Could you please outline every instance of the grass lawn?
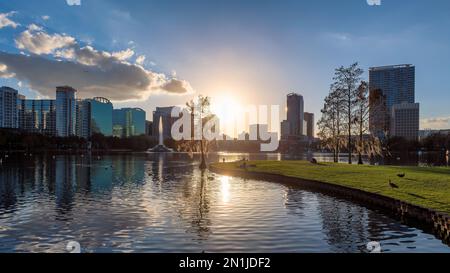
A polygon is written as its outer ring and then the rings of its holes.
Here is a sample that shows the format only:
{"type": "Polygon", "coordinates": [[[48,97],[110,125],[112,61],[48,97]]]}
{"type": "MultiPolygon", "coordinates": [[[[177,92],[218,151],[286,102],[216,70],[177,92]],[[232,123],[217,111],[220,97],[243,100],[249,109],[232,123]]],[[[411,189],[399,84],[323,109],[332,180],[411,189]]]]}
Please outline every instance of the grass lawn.
{"type": "MultiPolygon", "coordinates": [[[[450,214],[450,168],[440,167],[420,167],[386,166],[365,166],[330,163],[322,163],[315,165],[305,161],[249,161],[246,165],[256,165],[256,167],[248,168],[249,171],[265,173],[271,173],[341,185],[383,195],[390,197],[437,211],[450,214]],[[389,179],[400,187],[397,189],[391,188],[389,184],[389,179]],[[396,174],[406,174],[405,178],[399,178],[396,174]]],[[[212,166],[226,170],[241,169],[237,168],[243,163],[217,163],[212,166]]]]}

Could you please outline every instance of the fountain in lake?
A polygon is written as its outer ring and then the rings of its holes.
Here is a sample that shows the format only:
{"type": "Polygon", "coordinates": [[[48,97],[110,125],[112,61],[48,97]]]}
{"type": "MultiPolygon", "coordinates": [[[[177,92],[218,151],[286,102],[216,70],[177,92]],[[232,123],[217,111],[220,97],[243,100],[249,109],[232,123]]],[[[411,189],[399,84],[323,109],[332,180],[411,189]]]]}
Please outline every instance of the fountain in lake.
{"type": "Polygon", "coordinates": [[[162,117],[160,117],[159,124],[159,144],[156,146],[150,149],[149,148],[149,152],[156,153],[169,153],[174,151],[164,145],[163,136],[163,128],[162,117]]]}

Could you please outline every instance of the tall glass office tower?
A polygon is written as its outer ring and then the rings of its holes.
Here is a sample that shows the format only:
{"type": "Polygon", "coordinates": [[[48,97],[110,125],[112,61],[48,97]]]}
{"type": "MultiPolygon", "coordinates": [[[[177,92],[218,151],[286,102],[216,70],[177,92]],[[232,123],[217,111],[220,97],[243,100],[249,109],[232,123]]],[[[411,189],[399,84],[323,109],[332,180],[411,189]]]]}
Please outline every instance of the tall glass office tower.
{"type": "Polygon", "coordinates": [[[113,123],[113,106],[111,102],[105,98],[97,97],[92,99],[88,100],[90,104],[91,126],[90,126],[92,134],[98,133],[107,136],[112,136],[113,130],[112,131],[113,123]]]}
{"type": "Polygon", "coordinates": [[[18,100],[18,91],[12,88],[8,87],[1,87],[0,90],[0,128],[18,128],[18,110],[17,106],[18,100]]]}
{"type": "Polygon", "coordinates": [[[126,137],[137,136],[145,134],[146,112],[139,108],[125,108],[121,109],[117,109],[113,110],[113,135],[116,137],[126,137]]]}
{"type": "Polygon", "coordinates": [[[108,99],[100,97],[96,97],[92,99],[80,100],[77,101],[77,123],[76,127],[77,135],[84,138],[88,138],[95,134],[101,134],[105,136],[113,136],[113,105],[108,99]]]}
{"type": "Polygon", "coordinates": [[[393,105],[404,103],[415,103],[415,66],[408,64],[402,65],[376,67],[370,68],[369,73],[370,90],[381,90],[386,99],[386,105],[389,111],[391,110],[393,105]]]}
{"type": "Polygon", "coordinates": [[[296,136],[300,136],[305,135],[304,128],[304,101],[303,96],[298,94],[292,93],[287,95],[287,120],[289,123],[290,131],[290,135],[296,136]]]}
{"type": "MultiPolygon", "coordinates": [[[[409,64],[399,65],[376,67],[369,68],[369,84],[372,100],[370,104],[370,116],[369,120],[371,133],[378,136],[386,134],[394,136],[404,136],[397,133],[401,130],[395,130],[392,128],[401,128],[403,123],[407,122],[410,127],[419,128],[417,114],[408,121],[397,119],[392,114],[397,105],[404,105],[408,104],[417,111],[418,105],[415,105],[415,66],[409,64]],[[418,123],[413,126],[412,123],[418,123]],[[375,102],[375,97],[377,98],[375,102]]],[[[416,134],[408,133],[409,137],[416,134]]]]}
{"type": "Polygon", "coordinates": [[[57,135],[61,137],[67,137],[76,135],[76,123],[77,117],[76,104],[75,93],[77,92],[74,88],[67,86],[63,86],[61,87],[57,87],[56,92],[56,123],[57,135]]]}

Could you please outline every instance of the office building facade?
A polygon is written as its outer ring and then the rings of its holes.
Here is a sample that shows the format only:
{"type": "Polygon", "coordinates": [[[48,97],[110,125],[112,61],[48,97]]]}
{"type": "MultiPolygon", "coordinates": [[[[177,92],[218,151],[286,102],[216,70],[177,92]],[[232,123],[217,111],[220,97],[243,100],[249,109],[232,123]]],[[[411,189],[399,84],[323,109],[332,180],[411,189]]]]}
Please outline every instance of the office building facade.
{"type": "Polygon", "coordinates": [[[37,100],[21,98],[18,102],[19,128],[25,131],[35,133],[39,133],[51,136],[57,136],[56,125],[56,100],[37,100]]]}
{"type": "Polygon", "coordinates": [[[4,86],[0,88],[0,128],[4,128],[17,129],[19,124],[18,119],[18,91],[12,88],[4,86]]]}
{"type": "Polygon", "coordinates": [[[303,124],[304,126],[304,101],[303,96],[298,94],[292,93],[287,95],[287,120],[290,124],[290,135],[296,136],[300,136],[304,135],[303,124]]]}
{"type": "Polygon", "coordinates": [[[290,123],[286,120],[285,120],[281,122],[281,139],[287,139],[289,137],[290,133],[290,123]]]}
{"type": "Polygon", "coordinates": [[[139,108],[125,108],[121,109],[113,109],[113,135],[120,138],[136,136],[143,135],[146,133],[146,112],[139,108]]]}
{"type": "Polygon", "coordinates": [[[386,99],[386,105],[390,112],[392,105],[404,103],[415,103],[415,66],[408,64],[406,65],[401,65],[377,67],[373,67],[369,69],[369,85],[371,90],[381,90],[386,99]]]}
{"type": "Polygon", "coordinates": [[[87,100],[76,100],[76,126],[75,132],[76,130],[76,136],[87,139],[92,136],[91,125],[91,115],[89,101],[87,100]]]}
{"type": "Polygon", "coordinates": [[[113,136],[113,105],[108,99],[100,97],[94,97],[96,98],[86,100],[88,110],[89,114],[89,126],[90,134],[101,134],[105,136],[113,136]]]}
{"type": "Polygon", "coordinates": [[[304,115],[306,126],[306,135],[309,139],[313,139],[315,136],[315,123],[314,114],[305,112],[304,115]]]}
{"type": "MultiPolygon", "coordinates": [[[[392,114],[403,112],[405,107],[412,107],[411,111],[415,111],[419,112],[418,105],[413,107],[409,104],[415,104],[415,66],[408,64],[403,65],[399,65],[376,67],[369,68],[370,107],[369,116],[369,126],[372,134],[379,137],[387,135],[394,136],[405,135],[400,132],[403,125],[400,123],[406,119],[397,120],[392,114]]],[[[419,120],[414,118],[406,120],[409,122],[417,122],[417,124],[404,124],[405,128],[419,128],[419,120]]],[[[418,131],[413,134],[407,133],[409,139],[412,135],[418,135],[418,131]]],[[[403,114],[398,114],[397,118],[403,117],[403,114]]]]}
{"type": "Polygon", "coordinates": [[[392,136],[401,137],[408,140],[414,141],[418,140],[419,136],[419,124],[420,108],[418,103],[403,103],[401,104],[396,104],[392,106],[391,115],[391,127],[390,132],[392,136]]]}
{"type": "Polygon", "coordinates": [[[68,86],[61,87],[57,87],[56,92],[56,125],[57,135],[61,137],[68,137],[76,135],[77,107],[77,103],[75,95],[77,91],[73,88],[68,86]]]}
{"type": "Polygon", "coordinates": [[[149,136],[153,136],[153,122],[151,121],[146,121],[146,135],[149,136]]]}

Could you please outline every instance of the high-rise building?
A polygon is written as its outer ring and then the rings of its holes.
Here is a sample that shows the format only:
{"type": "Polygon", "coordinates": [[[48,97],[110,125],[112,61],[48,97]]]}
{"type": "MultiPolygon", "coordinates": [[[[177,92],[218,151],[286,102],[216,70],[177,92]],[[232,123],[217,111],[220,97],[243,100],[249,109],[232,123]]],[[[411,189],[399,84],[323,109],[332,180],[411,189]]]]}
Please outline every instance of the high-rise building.
{"type": "Polygon", "coordinates": [[[281,126],[281,139],[288,139],[291,130],[290,129],[290,124],[287,120],[283,120],[285,121],[282,121],[281,126]]]}
{"type": "Polygon", "coordinates": [[[18,100],[18,91],[12,88],[4,86],[0,88],[0,128],[12,128],[14,129],[18,128],[18,106],[17,108],[18,100]]]}
{"type": "Polygon", "coordinates": [[[139,108],[125,108],[121,109],[113,109],[113,135],[116,137],[127,137],[143,135],[146,133],[145,125],[146,123],[146,112],[139,108]]]}
{"type": "Polygon", "coordinates": [[[390,110],[393,105],[403,103],[415,103],[415,66],[408,64],[406,65],[400,65],[377,67],[370,68],[369,73],[369,85],[371,90],[381,90],[386,99],[387,108],[390,110]]]}
{"type": "Polygon", "coordinates": [[[75,132],[76,130],[76,136],[81,137],[87,139],[92,136],[91,127],[91,119],[90,104],[88,100],[83,100],[80,99],[76,100],[76,126],[75,132]]]}
{"type": "MultiPolygon", "coordinates": [[[[394,106],[401,104],[415,104],[415,66],[409,64],[401,65],[375,67],[370,68],[369,73],[370,101],[370,110],[369,125],[371,133],[378,136],[386,134],[393,135],[392,129],[397,126],[400,126],[400,121],[396,121],[392,115],[394,106]],[[392,122],[396,122],[395,126],[392,122]]],[[[419,122],[417,119],[417,124],[412,127],[419,127],[419,122]]]]}
{"type": "Polygon", "coordinates": [[[25,99],[23,96],[18,102],[19,128],[28,132],[39,133],[47,135],[55,136],[57,134],[56,129],[56,100],[41,100],[25,99]]]}
{"type": "Polygon", "coordinates": [[[94,134],[101,134],[105,136],[113,136],[113,105],[108,99],[100,97],[96,97],[92,99],[77,100],[76,107],[77,111],[76,134],[77,136],[85,138],[89,138],[94,134]]]}
{"type": "Polygon", "coordinates": [[[305,111],[304,116],[306,123],[306,135],[309,139],[313,139],[315,136],[315,124],[314,115],[315,114],[306,112],[305,111]]]}
{"type": "Polygon", "coordinates": [[[298,94],[292,93],[287,95],[287,120],[290,124],[290,135],[296,136],[300,136],[304,135],[303,125],[304,123],[304,103],[303,96],[298,94]]]}
{"type": "Polygon", "coordinates": [[[57,87],[56,92],[56,125],[57,135],[61,137],[67,137],[76,135],[76,123],[77,119],[76,102],[75,93],[77,92],[74,88],[67,86],[63,86],[61,87],[57,87]]]}
{"type": "Polygon", "coordinates": [[[146,135],[149,136],[153,136],[153,122],[151,121],[146,121],[146,135]]]}
{"type": "Polygon", "coordinates": [[[408,140],[418,140],[419,134],[419,103],[403,103],[393,105],[391,112],[391,127],[390,132],[392,136],[402,137],[408,140]]]}
{"type": "Polygon", "coordinates": [[[373,67],[369,69],[369,85],[372,99],[371,103],[370,116],[369,120],[371,132],[376,135],[380,135],[386,132],[390,133],[390,123],[392,119],[390,116],[392,112],[392,107],[397,104],[404,103],[415,103],[415,67],[412,65],[406,64],[408,65],[397,65],[391,66],[373,67]],[[376,95],[378,101],[375,102],[373,98],[376,95]]]}
{"type": "Polygon", "coordinates": [[[108,99],[100,97],[95,98],[87,100],[89,105],[90,119],[90,126],[91,134],[101,134],[105,136],[112,136],[113,132],[113,105],[108,99]]]}

